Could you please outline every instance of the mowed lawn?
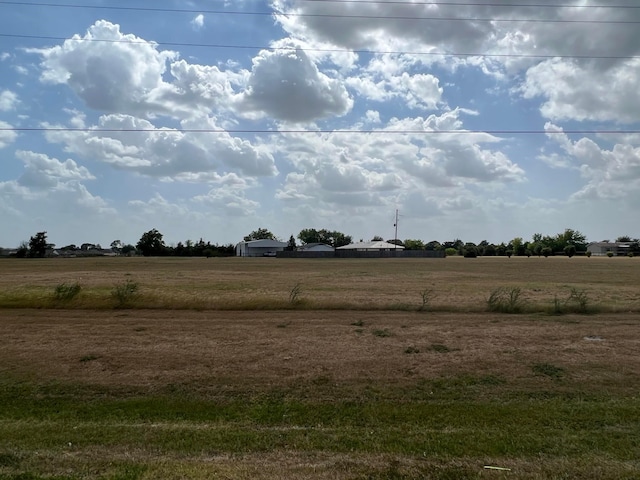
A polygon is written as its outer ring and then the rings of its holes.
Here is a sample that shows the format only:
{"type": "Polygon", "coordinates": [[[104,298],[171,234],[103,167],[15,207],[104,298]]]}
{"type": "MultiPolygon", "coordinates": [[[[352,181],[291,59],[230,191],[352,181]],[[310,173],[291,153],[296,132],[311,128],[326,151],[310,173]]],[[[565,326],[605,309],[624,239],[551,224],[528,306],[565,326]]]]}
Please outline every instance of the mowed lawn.
{"type": "Polygon", "coordinates": [[[640,479],[640,258],[530,258],[326,260],[137,258],[0,260],[0,479],[130,479],[185,478],[440,479],[640,479]],[[508,299],[517,291],[518,314],[489,311],[487,300],[498,291],[508,299]],[[81,290],[72,298],[60,296],[60,286],[78,284],[81,290]],[[126,285],[136,286],[123,303],[113,292],[126,285]]]}

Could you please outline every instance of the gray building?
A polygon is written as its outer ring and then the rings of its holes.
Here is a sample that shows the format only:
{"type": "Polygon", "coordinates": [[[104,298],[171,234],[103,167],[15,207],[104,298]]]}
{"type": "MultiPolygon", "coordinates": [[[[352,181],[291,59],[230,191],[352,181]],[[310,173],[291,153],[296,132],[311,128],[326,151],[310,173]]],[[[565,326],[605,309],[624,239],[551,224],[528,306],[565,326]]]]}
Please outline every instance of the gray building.
{"type": "Polygon", "coordinates": [[[267,239],[262,240],[244,241],[236,244],[236,256],[251,257],[275,257],[277,252],[283,251],[288,245],[288,243],[267,239]]]}

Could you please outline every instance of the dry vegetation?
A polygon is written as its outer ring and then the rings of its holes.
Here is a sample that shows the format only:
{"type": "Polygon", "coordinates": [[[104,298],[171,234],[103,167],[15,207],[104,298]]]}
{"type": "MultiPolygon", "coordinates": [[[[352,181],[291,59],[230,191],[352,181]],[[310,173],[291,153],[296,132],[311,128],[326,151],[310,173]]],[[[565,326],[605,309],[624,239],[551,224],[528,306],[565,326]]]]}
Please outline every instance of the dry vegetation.
{"type": "Polygon", "coordinates": [[[640,302],[638,291],[640,266],[635,259],[545,258],[409,260],[143,259],[3,260],[0,264],[0,406],[0,479],[89,478],[147,479],[158,478],[312,478],[316,479],[397,478],[469,479],[486,478],[628,479],[640,477],[640,403],[636,398],[640,383],[640,302]],[[528,306],[519,316],[487,311],[487,297],[499,287],[520,288],[528,306]],[[595,314],[548,314],[554,297],[566,299],[573,290],[585,293],[595,314]],[[111,290],[128,280],[139,285],[139,295],[128,308],[114,308],[111,290]],[[68,302],[51,299],[57,285],[78,283],[82,290],[68,302]],[[485,470],[485,465],[503,466],[511,471],[485,470]],[[301,290],[293,303],[289,297],[296,284],[301,290]],[[429,305],[422,304],[424,291],[429,291],[429,305]]]}

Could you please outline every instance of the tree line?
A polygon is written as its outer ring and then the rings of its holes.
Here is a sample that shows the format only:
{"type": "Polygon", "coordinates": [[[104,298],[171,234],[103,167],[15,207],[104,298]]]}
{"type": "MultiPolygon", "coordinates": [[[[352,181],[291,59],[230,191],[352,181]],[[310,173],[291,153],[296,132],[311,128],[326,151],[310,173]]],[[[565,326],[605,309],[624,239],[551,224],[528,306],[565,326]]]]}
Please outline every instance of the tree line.
{"type": "MultiPolygon", "coordinates": [[[[552,236],[535,233],[529,242],[518,236],[510,241],[497,244],[484,240],[478,243],[464,242],[459,239],[441,242],[436,240],[425,242],[419,239],[389,239],[388,242],[402,246],[408,250],[425,250],[444,251],[448,256],[457,255],[471,258],[481,256],[543,256],[584,254],[587,250],[588,242],[586,236],[577,230],[565,229],[564,231],[552,236]]],[[[205,242],[202,238],[196,242],[189,240],[172,245],[166,245],[162,234],[155,228],[143,233],[136,245],[125,244],[119,240],[114,240],[110,245],[110,251],[118,255],[167,256],[202,257],[229,256],[235,255],[235,246],[231,244],[222,245],[205,242]]],[[[352,243],[352,236],[335,230],[323,229],[305,228],[295,237],[291,234],[286,249],[295,250],[300,245],[319,243],[327,244],[335,248],[352,243]]],[[[43,258],[55,249],[55,245],[47,241],[47,232],[38,232],[27,242],[22,242],[14,256],[21,258],[43,258]]],[[[265,228],[258,228],[244,237],[244,241],[261,240],[265,239],[280,240],[272,232],[265,228]]],[[[82,252],[101,251],[101,245],[83,244],[79,247],[73,244],[56,249],[71,254],[82,252]]],[[[629,252],[635,255],[640,254],[640,239],[624,235],[616,238],[615,242],[624,242],[629,244],[629,252]]],[[[383,240],[382,236],[374,236],[371,241],[383,240]]]]}

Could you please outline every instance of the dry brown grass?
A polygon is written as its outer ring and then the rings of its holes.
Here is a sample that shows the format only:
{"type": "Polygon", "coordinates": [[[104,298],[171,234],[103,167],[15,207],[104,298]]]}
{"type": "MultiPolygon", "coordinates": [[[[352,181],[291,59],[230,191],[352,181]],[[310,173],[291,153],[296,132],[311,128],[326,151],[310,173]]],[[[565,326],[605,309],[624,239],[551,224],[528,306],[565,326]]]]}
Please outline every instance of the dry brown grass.
{"type": "Polygon", "coordinates": [[[220,259],[142,258],[3,260],[0,264],[3,273],[0,277],[0,304],[11,305],[7,298],[28,298],[15,306],[29,305],[29,299],[39,298],[43,307],[56,285],[65,282],[78,282],[84,289],[74,306],[84,308],[109,308],[113,305],[108,294],[114,285],[131,279],[140,285],[141,299],[136,305],[147,308],[188,308],[201,309],[248,308],[285,308],[293,286],[300,284],[300,297],[308,308],[360,308],[417,307],[422,303],[421,292],[427,289],[433,292],[432,309],[479,311],[484,309],[486,299],[492,290],[502,287],[521,287],[525,301],[540,306],[551,305],[555,296],[564,300],[573,288],[585,291],[592,305],[613,312],[640,311],[640,296],[636,287],[640,282],[640,266],[635,258],[581,258],[553,257],[549,258],[503,257],[468,259],[451,257],[444,259],[345,259],[329,260],[224,258],[220,259]]]}
{"type": "MultiPolygon", "coordinates": [[[[637,420],[613,416],[602,420],[604,440],[591,452],[571,429],[592,435],[610,407],[634,414],[640,377],[639,266],[636,259],[550,258],[407,260],[158,259],[117,258],[0,261],[0,298],[24,292],[45,297],[61,282],[79,282],[83,289],[73,308],[0,308],[0,385],[26,394],[27,410],[45,399],[48,414],[19,410],[20,397],[4,396],[16,404],[15,417],[0,415],[0,480],[21,472],[76,478],[201,478],[256,479],[301,478],[325,479],[386,478],[579,478],[636,478],[640,469],[631,452],[611,453],[617,443],[637,445],[637,420]],[[198,423],[155,412],[159,419],[150,421],[112,412],[147,396],[161,402],[183,402],[196,408],[222,406],[245,401],[267,408],[301,404],[310,410],[352,403],[392,417],[397,404],[419,413],[422,407],[463,416],[467,407],[480,414],[494,408],[498,423],[504,405],[523,415],[534,414],[535,432],[517,428],[503,416],[504,427],[544,447],[546,434],[561,435],[560,450],[482,455],[483,446],[466,439],[469,451],[432,455],[427,452],[393,453],[393,443],[381,443],[389,450],[344,450],[343,442],[352,435],[396,436],[394,422],[377,424],[390,431],[374,432],[346,416],[347,425],[308,425],[304,422],[225,420],[198,423]],[[503,314],[483,312],[488,292],[503,287],[520,287],[529,302],[547,303],[576,287],[607,312],[594,315],[503,314]],[[279,441],[280,432],[304,444],[306,436],[325,435],[333,445],[310,448],[282,443],[274,447],[217,451],[195,441],[190,450],[160,442],[162,432],[185,441],[204,429],[214,439],[218,430],[231,439],[238,431],[279,441]],[[112,285],[129,279],[139,283],[144,309],[112,309],[108,299],[112,285]],[[286,305],[291,288],[300,282],[304,309],[251,310],[251,300],[273,297],[286,305]],[[436,293],[430,311],[380,310],[379,306],[421,305],[420,292],[428,288],[436,293]],[[561,409],[567,399],[567,423],[545,410],[548,405],[561,409]],[[509,466],[510,473],[483,470],[485,464],[509,466]],[[43,433],[49,443],[40,443],[21,432],[43,433]],[[344,310],[315,309],[313,305],[352,306],[344,310]],[[123,439],[101,439],[102,428],[123,439]],[[74,417],[75,403],[89,417],[74,417]],[[67,443],[74,435],[85,439],[85,444],[67,443]],[[58,396],[63,417],[56,417],[58,396]],[[223,311],[221,305],[246,308],[223,311]]],[[[446,423],[426,425],[401,417],[408,436],[421,436],[437,451],[455,452],[457,438],[486,433],[484,439],[505,447],[500,426],[484,420],[460,420],[457,430],[446,423]],[[438,450],[438,441],[452,444],[438,450]]]]}
{"type": "Polygon", "coordinates": [[[637,387],[636,379],[640,377],[640,327],[635,316],[621,315],[546,317],[509,316],[492,314],[423,314],[400,312],[351,312],[347,314],[325,311],[241,312],[144,311],[104,312],[0,310],[0,337],[5,340],[0,355],[0,370],[47,381],[144,387],[153,390],[175,383],[204,391],[226,385],[253,392],[317,381],[348,387],[370,383],[401,386],[419,380],[469,375],[475,377],[490,375],[504,379],[511,388],[534,389],[548,384],[549,379],[533,375],[532,364],[551,363],[566,369],[565,388],[575,384],[591,389],[613,388],[620,392],[637,387]],[[376,330],[386,330],[390,335],[383,337],[375,335],[376,330]]]}

